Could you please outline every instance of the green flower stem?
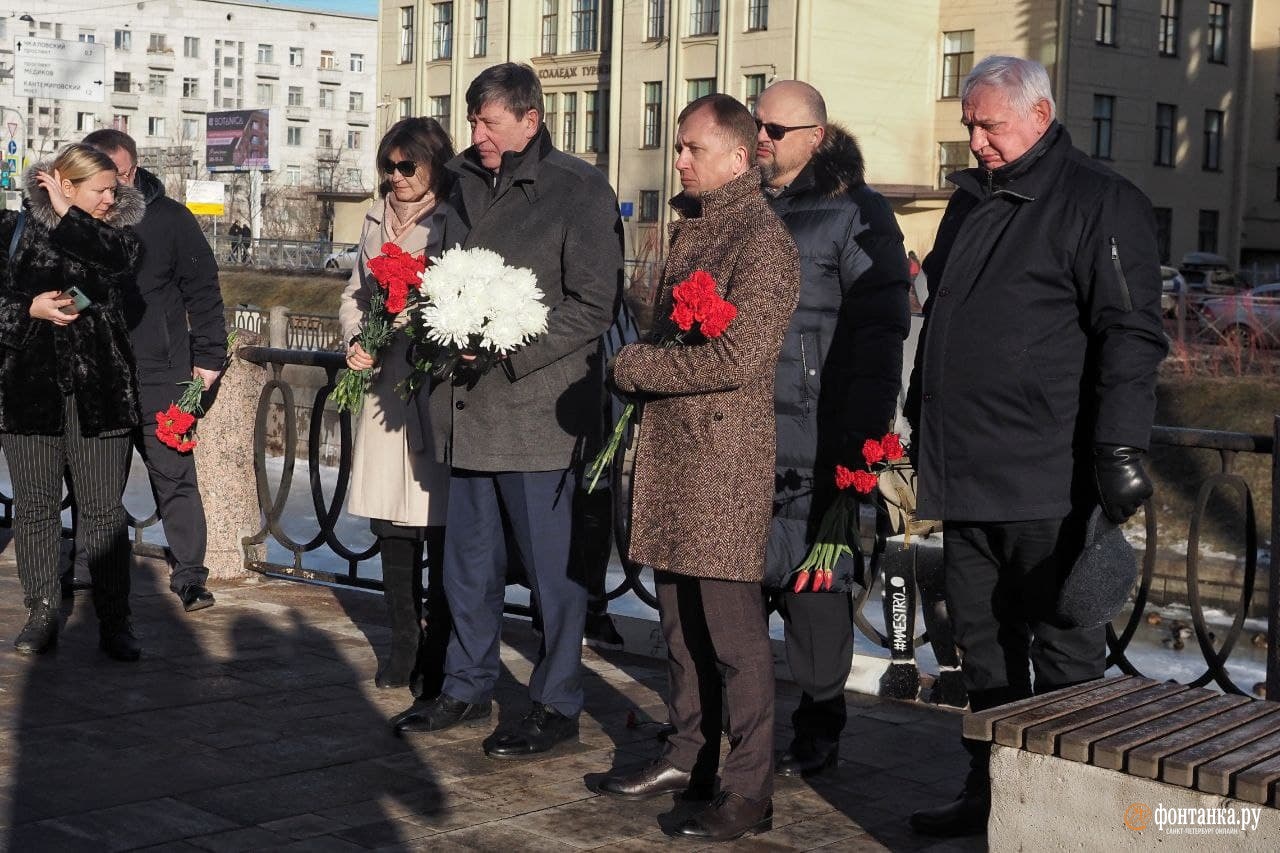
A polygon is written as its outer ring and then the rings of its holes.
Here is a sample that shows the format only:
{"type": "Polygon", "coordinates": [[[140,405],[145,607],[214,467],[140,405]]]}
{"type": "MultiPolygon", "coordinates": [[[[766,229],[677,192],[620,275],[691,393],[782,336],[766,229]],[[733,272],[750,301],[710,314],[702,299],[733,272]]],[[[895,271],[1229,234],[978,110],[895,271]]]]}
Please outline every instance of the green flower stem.
{"type": "Polygon", "coordinates": [[[626,428],[635,410],[635,404],[629,402],[625,407],[618,422],[614,427],[609,440],[604,448],[595,458],[588,468],[586,473],[590,480],[587,490],[588,494],[594,490],[599,478],[607,466],[611,463],[619,448],[626,428]]]}

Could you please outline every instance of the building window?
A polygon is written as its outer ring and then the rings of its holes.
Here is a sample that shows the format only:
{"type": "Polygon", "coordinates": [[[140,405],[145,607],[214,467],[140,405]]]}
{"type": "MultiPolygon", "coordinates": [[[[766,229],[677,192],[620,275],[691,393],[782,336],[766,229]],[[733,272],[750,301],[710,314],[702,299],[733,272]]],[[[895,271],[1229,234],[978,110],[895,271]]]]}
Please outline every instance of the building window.
{"type": "Polygon", "coordinates": [[[970,150],[968,142],[939,142],[939,163],[936,186],[940,189],[948,188],[947,176],[969,165],[970,150]]]}
{"type": "Polygon", "coordinates": [[[764,74],[752,74],[744,76],[744,103],[749,110],[754,114],[755,107],[759,97],[766,87],[766,79],[764,74]]]}
{"type": "Polygon", "coordinates": [[[363,111],[364,107],[363,96],[363,92],[350,92],[349,95],[348,110],[355,112],[363,111]]]}
{"type": "Polygon", "coordinates": [[[125,133],[129,133],[129,116],[126,114],[114,114],[112,118],[112,128],[125,133]]]}
{"type": "Polygon", "coordinates": [[[1161,10],[1158,35],[1159,41],[1159,55],[1167,57],[1176,57],[1178,53],[1180,6],[1181,0],[1161,0],[1161,10]]]}
{"type": "Polygon", "coordinates": [[[665,9],[667,0],[646,0],[646,41],[653,41],[659,40],[665,37],[665,9]]]}
{"type": "Polygon", "coordinates": [[[82,43],[96,43],[96,34],[92,31],[80,31],[78,34],[78,41],[82,43]]]}
{"type": "Polygon", "coordinates": [[[558,126],[557,122],[558,114],[558,97],[556,93],[545,93],[544,100],[546,112],[543,117],[544,124],[553,145],[557,145],[557,138],[558,126]]]}
{"type": "Polygon", "coordinates": [[[262,63],[274,63],[274,46],[270,44],[260,44],[257,45],[257,62],[262,63]]]}
{"type": "Polygon", "coordinates": [[[747,25],[746,29],[749,31],[758,31],[767,30],[768,26],[768,0],[748,0],[747,19],[747,25]]]}
{"type": "Polygon", "coordinates": [[[335,52],[331,50],[320,50],[319,70],[325,70],[338,71],[339,67],[335,52]]]}
{"type": "Polygon", "coordinates": [[[76,125],[76,130],[79,132],[91,131],[96,126],[96,115],[91,112],[77,112],[76,125]]]}
{"type": "Polygon", "coordinates": [[[658,221],[659,208],[659,192],[656,190],[641,190],[639,193],[639,212],[638,221],[644,223],[652,223],[658,221]]]}
{"type": "Polygon", "coordinates": [[[412,97],[402,97],[398,99],[398,118],[402,119],[410,117],[413,113],[413,102],[412,97]]]}
{"type": "Polygon", "coordinates": [[[347,135],[347,147],[353,150],[357,150],[361,147],[362,139],[362,135],[360,131],[356,130],[348,130],[347,135]]]}
{"type": "Polygon", "coordinates": [[[257,83],[257,98],[258,102],[257,106],[271,106],[274,101],[274,88],[272,84],[264,83],[257,83]]]}
{"type": "Polygon", "coordinates": [[[437,96],[429,98],[429,113],[430,117],[435,119],[443,128],[449,128],[451,109],[451,97],[447,95],[443,96],[437,96]]]}
{"type": "Polygon", "coordinates": [[[563,130],[563,151],[572,152],[576,149],[577,140],[576,135],[577,103],[577,93],[564,93],[563,130]]]}
{"type": "Polygon", "coordinates": [[[1198,220],[1198,237],[1197,246],[1199,251],[1216,253],[1218,249],[1218,225],[1219,215],[1217,210],[1200,210],[1198,220]]]}
{"type": "Polygon", "coordinates": [[[199,97],[199,82],[198,78],[185,77],[183,80],[183,97],[188,98],[195,98],[199,97]]]}
{"type": "Polygon", "coordinates": [[[128,30],[114,30],[114,46],[116,50],[127,51],[131,51],[132,39],[132,33],[128,30]]]}
{"type": "Polygon", "coordinates": [[[974,30],[947,32],[943,34],[942,77],[941,98],[959,98],[961,84],[972,68],[974,60],[974,30]]]}
{"type": "Polygon", "coordinates": [[[288,165],[285,169],[285,185],[297,187],[301,185],[301,167],[297,165],[288,165]]]}
{"type": "Polygon", "coordinates": [[[400,7],[399,26],[400,33],[399,54],[399,63],[405,63],[414,62],[414,6],[400,7]]]}
{"type": "Polygon", "coordinates": [[[557,54],[558,22],[558,6],[559,0],[543,0],[541,26],[541,54],[545,56],[557,54]]]}
{"type": "Polygon", "coordinates": [[[155,96],[164,96],[167,90],[166,77],[161,74],[149,74],[148,79],[148,94],[155,96]]]}
{"type": "Polygon", "coordinates": [[[289,47],[289,67],[302,67],[304,62],[304,51],[302,47],[289,47]]]}
{"type": "Polygon", "coordinates": [[[333,148],[333,134],[332,129],[322,128],[318,130],[317,143],[318,147],[323,148],[333,148]]]}
{"type": "Polygon", "coordinates": [[[1115,97],[1107,95],[1095,95],[1093,99],[1093,137],[1092,156],[1099,159],[1112,160],[1112,141],[1115,97]]]}
{"type": "Polygon", "coordinates": [[[1220,2],[1210,2],[1209,9],[1208,62],[1222,64],[1227,63],[1228,51],[1229,4],[1220,2]]]}
{"type": "Polygon", "coordinates": [[[288,126],[286,129],[286,144],[290,146],[302,146],[302,128],[298,126],[288,126]]]}
{"type": "Polygon", "coordinates": [[[1171,252],[1172,217],[1172,208],[1157,207],[1153,209],[1156,226],[1157,247],[1160,263],[1165,264],[1169,263],[1171,252]]]}
{"type": "Polygon", "coordinates": [[[643,130],[642,148],[658,148],[661,144],[662,82],[645,82],[644,87],[643,130]]]}
{"type": "Polygon", "coordinates": [[[433,24],[431,60],[446,60],[451,58],[452,52],[452,38],[453,2],[434,3],[433,10],[433,24]]]}
{"type": "Polygon", "coordinates": [[[200,120],[193,118],[184,118],[182,121],[182,141],[194,141],[199,138],[200,128],[200,120]]]}
{"type": "Polygon", "coordinates": [[[1116,0],[1097,0],[1095,34],[1095,40],[1097,44],[1111,46],[1116,45],[1116,27],[1115,14],[1116,0]]]}
{"type": "Polygon", "coordinates": [[[1203,170],[1216,171],[1221,170],[1221,154],[1224,119],[1224,111],[1216,110],[1206,110],[1204,120],[1204,149],[1202,166],[1203,170]]]}
{"type": "Polygon", "coordinates": [[[690,13],[689,36],[695,36],[718,35],[719,15],[719,0],[693,0],[690,4],[690,13]]]}
{"type": "Polygon", "coordinates": [[[597,50],[598,0],[573,0],[571,15],[571,52],[593,52],[597,50]]]}
{"type": "Polygon", "coordinates": [[[604,106],[598,91],[587,91],[585,95],[585,151],[590,152],[599,152],[607,149],[605,134],[604,106]]]}
{"type": "Polygon", "coordinates": [[[1166,166],[1174,166],[1177,111],[1176,105],[1158,103],[1155,128],[1155,165],[1166,166]]]}
{"type": "Polygon", "coordinates": [[[287,106],[292,107],[303,107],[303,89],[299,86],[289,86],[287,93],[287,106]]]}
{"type": "Polygon", "coordinates": [[[166,36],[162,33],[151,33],[149,38],[148,53],[169,53],[166,43],[166,36]]]}
{"type": "Polygon", "coordinates": [[[487,23],[488,17],[487,0],[476,0],[475,4],[473,28],[473,47],[472,56],[477,57],[487,56],[487,23]]]}
{"type": "Polygon", "coordinates": [[[349,70],[353,72],[363,72],[364,68],[364,55],[360,53],[351,53],[349,60],[349,70]]]}
{"type": "Polygon", "coordinates": [[[715,91],[715,78],[692,78],[687,81],[687,103],[691,103],[701,97],[711,94],[715,91]]]}
{"type": "Polygon", "coordinates": [[[165,136],[165,119],[162,117],[148,117],[148,136],[165,136]]]}
{"type": "Polygon", "coordinates": [[[331,110],[335,108],[336,94],[336,90],[325,88],[319,89],[318,104],[319,108],[331,110]]]}
{"type": "Polygon", "coordinates": [[[119,93],[127,93],[131,91],[131,72],[120,72],[116,71],[113,77],[113,91],[119,93]]]}

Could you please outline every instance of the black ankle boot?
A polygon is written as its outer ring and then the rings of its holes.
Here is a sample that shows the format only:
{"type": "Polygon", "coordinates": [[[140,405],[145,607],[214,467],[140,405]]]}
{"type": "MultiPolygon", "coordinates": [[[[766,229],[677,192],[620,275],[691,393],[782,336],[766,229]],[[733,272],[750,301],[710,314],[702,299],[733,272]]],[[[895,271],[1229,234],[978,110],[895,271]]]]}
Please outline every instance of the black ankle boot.
{"type": "Polygon", "coordinates": [[[389,656],[381,665],[375,677],[375,685],[380,688],[400,688],[409,686],[417,663],[422,634],[421,621],[421,594],[420,543],[407,539],[384,537],[381,542],[384,595],[391,632],[391,647],[389,656]]]}
{"type": "Polygon", "coordinates": [[[48,599],[40,599],[32,603],[27,621],[14,643],[15,649],[22,654],[33,655],[43,653],[56,646],[58,633],[58,614],[48,599]]]}

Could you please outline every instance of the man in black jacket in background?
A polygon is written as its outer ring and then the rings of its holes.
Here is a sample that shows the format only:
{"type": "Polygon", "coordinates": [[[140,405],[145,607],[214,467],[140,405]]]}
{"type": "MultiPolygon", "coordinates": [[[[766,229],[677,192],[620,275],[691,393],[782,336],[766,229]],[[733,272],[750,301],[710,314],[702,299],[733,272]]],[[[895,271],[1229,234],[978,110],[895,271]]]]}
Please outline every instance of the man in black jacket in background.
{"type": "Polygon", "coordinates": [[[799,81],[778,81],[761,94],[756,106],[757,156],[771,206],[790,231],[800,251],[802,283],[799,302],[790,322],[776,374],[777,453],[774,516],[769,542],[766,585],[784,589],[782,608],[788,664],[803,693],[793,717],[794,739],[775,764],[778,774],[810,776],[832,768],[838,759],[838,743],[846,722],[844,687],[850,671],[853,647],[852,576],[834,577],[831,591],[792,591],[788,580],[811,546],[819,524],[835,494],[834,465],[862,468],[861,448],[866,438],[880,439],[891,426],[901,382],[903,343],[909,329],[908,264],[900,231],[888,201],[865,183],[863,157],[853,136],[827,120],[824,98],[814,87],[799,81]]]}
{"type": "Polygon", "coordinates": [[[139,188],[147,204],[146,215],[135,229],[142,240],[144,255],[138,275],[138,292],[125,309],[140,382],[142,425],[135,435],[135,444],[143,455],[172,558],[171,586],[188,612],[212,606],[215,599],[206,587],[208,571],[204,564],[207,540],[206,522],[192,453],[180,453],[159,441],[155,432],[155,413],[164,410],[181,395],[180,383],[199,378],[210,389],[220,376],[227,358],[224,310],[214,255],[194,216],[184,205],[167,197],[161,179],[137,165],[137,146],[130,136],[113,128],[91,132],[82,142],[105,152],[117,166],[119,182],[139,188]]]}
{"type": "MultiPolygon", "coordinates": [[[[1056,614],[1063,580],[1084,548],[1086,522],[1098,506],[1114,524],[1128,519],[1153,491],[1141,465],[1153,421],[1157,367],[1167,351],[1159,310],[1161,287],[1154,218],[1148,199],[1134,185],[1074,148],[1064,127],[1057,123],[1050,79],[1041,64],[1023,59],[993,55],[975,66],[962,87],[962,118],[980,166],[949,176],[955,188],[924,268],[931,292],[907,402],[918,480],[917,515],[943,521],[946,595],[972,711],[979,711],[1033,695],[1040,693],[1101,677],[1105,671],[1105,628],[1073,626],[1056,614]]],[[[988,744],[965,740],[972,764],[962,795],[954,803],[912,814],[912,828],[927,835],[952,836],[985,832],[990,806],[988,744]]]]}

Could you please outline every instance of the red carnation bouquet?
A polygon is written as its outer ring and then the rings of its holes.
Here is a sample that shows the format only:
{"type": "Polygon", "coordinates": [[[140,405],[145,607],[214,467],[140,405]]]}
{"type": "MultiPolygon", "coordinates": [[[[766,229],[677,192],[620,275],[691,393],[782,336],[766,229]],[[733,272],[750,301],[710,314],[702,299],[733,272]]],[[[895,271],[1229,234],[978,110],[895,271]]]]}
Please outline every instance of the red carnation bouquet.
{"type": "MultiPolygon", "coordinates": [[[[198,416],[204,412],[201,403],[203,394],[206,389],[202,378],[196,377],[189,381],[177,384],[184,389],[176,403],[171,403],[165,411],[156,413],[156,435],[161,442],[179,452],[184,453],[192,451],[197,446],[197,439],[192,431],[198,416]]],[[[238,337],[238,330],[234,329],[227,336],[227,363],[230,362],[238,337]]]]}
{"type": "MultiPolygon", "coordinates": [[[[718,295],[715,277],[700,268],[672,289],[673,306],[670,317],[680,332],[660,341],[658,345],[668,347],[686,343],[685,335],[694,331],[707,341],[720,337],[737,315],[737,307],[718,295]]],[[[606,445],[589,466],[586,473],[589,479],[588,493],[593,491],[600,476],[616,455],[627,426],[634,414],[636,404],[628,402],[606,445]]]]}
{"type": "MultiPolygon", "coordinates": [[[[381,247],[382,254],[369,260],[368,269],[378,286],[370,298],[366,318],[357,340],[366,353],[374,357],[391,340],[397,315],[417,301],[423,273],[428,263],[426,259],[406,252],[393,242],[387,242],[381,247]]],[[[340,412],[359,413],[372,380],[373,368],[361,370],[347,370],[335,386],[332,397],[340,412]]]]}
{"type": "Polygon", "coordinates": [[[866,468],[853,470],[837,464],[834,472],[837,495],[821,520],[814,542],[805,558],[795,572],[793,592],[828,590],[832,588],[834,570],[841,557],[852,557],[858,518],[858,500],[850,494],[850,490],[859,495],[869,495],[886,475],[904,476],[903,468],[908,465],[900,436],[895,433],[889,433],[879,440],[869,439],[864,442],[862,453],[866,468]]]}

